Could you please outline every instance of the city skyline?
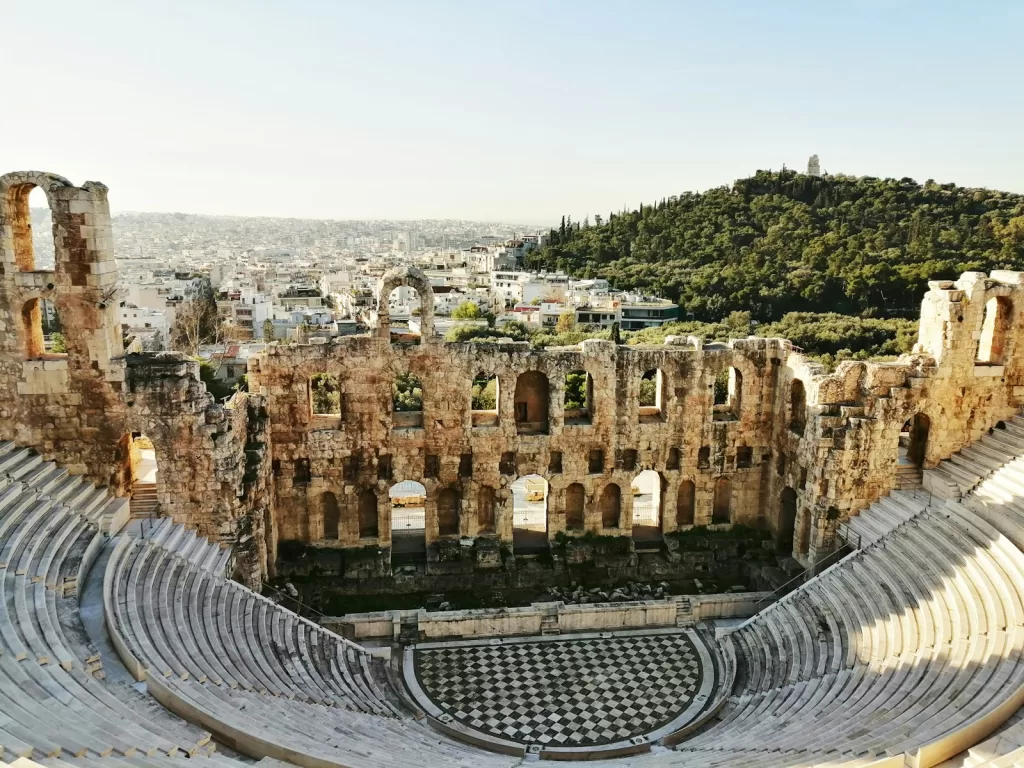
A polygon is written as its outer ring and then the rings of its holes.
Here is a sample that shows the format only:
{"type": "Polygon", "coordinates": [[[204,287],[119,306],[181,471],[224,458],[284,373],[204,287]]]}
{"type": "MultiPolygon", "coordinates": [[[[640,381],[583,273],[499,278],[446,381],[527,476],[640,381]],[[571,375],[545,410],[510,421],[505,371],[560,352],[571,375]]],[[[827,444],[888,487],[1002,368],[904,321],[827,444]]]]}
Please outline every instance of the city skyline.
{"type": "Polygon", "coordinates": [[[264,4],[182,2],[160,10],[119,0],[106,0],[84,7],[59,0],[53,5],[19,4],[5,11],[10,57],[26,67],[8,86],[7,99],[20,117],[0,123],[0,146],[6,167],[58,170],[79,184],[96,177],[112,186],[112,210],[315,219],[445,219],[555,223],[563,213],[580,219],[682,193],[722,186],[762,168],[804,168],[809,155],[819,154],[824,171],[910,178],[1024,192],[1024,154],[1014,133],[1024,113],[1012,75],[1016,61],[1014,31],[1024,19],[1024,9],[1006,1],[968,8],[909,2],[896,8],[874,1],[837,9],[796,2],[720,6],[656,3],[640,8],[580,3],[499,5],[383,3],[373,7],[309,1],[291,10],[264,4]]]}

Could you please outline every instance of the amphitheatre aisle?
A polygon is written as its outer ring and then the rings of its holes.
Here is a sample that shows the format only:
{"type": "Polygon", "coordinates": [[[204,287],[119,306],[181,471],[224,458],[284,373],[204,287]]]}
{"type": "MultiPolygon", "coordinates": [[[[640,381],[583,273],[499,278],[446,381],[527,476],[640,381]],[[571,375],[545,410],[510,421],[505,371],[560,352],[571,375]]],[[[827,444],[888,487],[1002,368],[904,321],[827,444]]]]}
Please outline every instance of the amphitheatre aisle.
{"type": "Polygon", "coordinates": [[[415,268],[387,274],[373,332],[335,344],[270,348],[250,369],[251,390],[219,404],[204,390],[195,363],[178,355],[124,355],[110,291],[117,283],[105,186],[36,172],[0,176],[0,324],[0,406],[0,760],[50,766],[237,766],[262,759],[307,767],[508,766],[549,759],[614,766],[856,766],[1013,765],[1023,759],[1024,663],[1024,359],[1024,273],[970,273],[929,284],[915,353],[891,363],[848,362],[828,374],[780,339],[748,339],[713,345],[689,338],[637,349],[594,341],[563,349],[447,344],[432,335],[430,286],[415,268]],[[627,553],[650,536],[758,527],[807,568],[806,575],[766,599],[724,596],[520,609],[468,616],[393,611],[350,625],[375,642],[359,643],[289,610],[260,592],[285,541],[363,559],[368,576],[391,571],[393,485],[418,483],[401,501],[408,527],[420,524],[426,572],[470,580],[577,541],[614,542],[627,553]],[[386,308],[388,291],[399,284],[416,286],[425,302],[418,344],[394,343],[386,308]],[[27,214],[27,192],[41,186],[53,210],[55,269],[35,270],[27,214]],[[423,411],[393,412],[388,403],[396,370],[423,378],[423,411]],[[65,322],[68,353],[47,354],[39,323],[43,301],[53,301],[65,322]],[[345,406],[336,414],[313,413],[310,382],[334,375],[345,406]],[[473,413],[467,395],[481,370],[497,377],[495,412],[473,413]],[[158,517],[133,520],[129,496],[138,479],[153,493],[158,517]],[[565,382],[570,375],[587,382],[585,408],[565,408],[565,382]],[[657,404],[640,406],[636,394],[642,380],[658,382],[657,404]],[[648,470],[659,476],[659,494],[632,484],[648,470]],[[515,551],[517,522],[540,553],[515,551]],[[713,384],[728,378],[720,403],[713,384]]]}

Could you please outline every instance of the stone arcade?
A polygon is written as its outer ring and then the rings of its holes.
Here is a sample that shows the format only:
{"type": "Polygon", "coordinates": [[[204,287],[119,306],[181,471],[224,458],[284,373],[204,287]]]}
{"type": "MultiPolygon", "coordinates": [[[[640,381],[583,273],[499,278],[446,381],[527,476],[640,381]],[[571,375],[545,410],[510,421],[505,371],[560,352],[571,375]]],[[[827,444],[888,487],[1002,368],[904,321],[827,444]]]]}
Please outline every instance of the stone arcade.
{"type": "MultiPolygon", "coordinates": [[[[120,495],[129,493],[131,437],[143,434],[153,442],[160,470],[157,491],[162,511],[212,537],[235,545],[238,577],[252,585],[273,571],[277,541],[293,539],[325,547],[380,548],[385,569],[392,540],[390,489],[403,480],[423,483],[426,547],[435,555],[438,547],[514,542],[512,486],[516,479],[534,474],[546,481],[544,530],[547,539],[589,531],[630,538],[634,522],[632,482],[643,469],[657,472],[660,489],[656,526],[665,532],[696,525],[763,524],[807,566],[834,549],[837,522],[897,485],[900,434],[914,420],[917,463],[929,468],[1016,410],[1024,394],[1019,334],[1024,276],[1015,272],[966,273],[957,281],[934,281],[923,301],[920,334],[914,353],[894,363],[845,362],[829,375],[783,340],[750,338],[722,344],[672,337],[662,346],[626,346],[592,339],[576,347],[536,350],[523,343],[448,343],[433,334],[431,286],[415,267],[388,272],[379,288],[378,327],[369,335],[343,338],[327,345],[274,346],[250,363],[249,391],[217,405],[199,383],[196,363],[175,354],[124,356],[117,320],[116,274],[106,187],[93,181],[79,187],[54,174],[27,172],[0,176],[0,437],[28,445],[120,495]],[[32,187],[42,188],[52,209],[56,262],[53,272],[34,269],[27,201],[32,187]],[[419,343],[392,342],[387,296],[398,285],[414,286],[422,299],[419,343]],[[67,354],[45,354],[39,319],[40,300],[52,301],[66,328],[67,354]],[[422,381],[422,412],[392,412],[392,383],[405,372],[422,381]],[[314,414],[310,382],[322,373],[335,377],[340,395],[336,414],[314,414]],[[471,411],[472,381],[480,375],[497,377],[497,409],[489,414],[471,411]],[[584,409],[564,409],[566,375],[585,372],[588,403],[584,409]],[[657,381],[656,404],[640,406],[639,389],[644,375],[657,381]],[[716,403],[716,378],[728,372],[728,393],[716,403]]],[[[475,547],[479,567],[493,565],[494,548],[475,547]]]]}

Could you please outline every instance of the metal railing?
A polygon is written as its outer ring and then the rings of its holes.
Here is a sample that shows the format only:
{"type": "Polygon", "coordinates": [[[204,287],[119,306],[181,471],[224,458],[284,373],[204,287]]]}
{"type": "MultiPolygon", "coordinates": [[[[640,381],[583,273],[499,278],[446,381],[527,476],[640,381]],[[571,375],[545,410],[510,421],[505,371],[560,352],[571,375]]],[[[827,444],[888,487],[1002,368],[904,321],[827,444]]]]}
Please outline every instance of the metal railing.
{"type": "MultiPolygon", "coordinates": [[[[319,618],[323,617],[327,615],[307,605],[298,599],[266,582],[262,582],[263,588],[268,589],[285,599],[306,610],[311,614],[319,618]]],[[[299,610],[294,611],[301,616],[302,614],[299,610]]]]}
{"type": "Polygon", "coordinates": [[[847,546],[841,546],[821,560],[813,564],[817,573],[811,574],[805,570],[774,590],[766,597],[755,603],[758,613],[763,606],[772,604],[796,589],[795,585],[804,583],[821,574],[826,568],[830,567],[852,553],[847,546]]]}

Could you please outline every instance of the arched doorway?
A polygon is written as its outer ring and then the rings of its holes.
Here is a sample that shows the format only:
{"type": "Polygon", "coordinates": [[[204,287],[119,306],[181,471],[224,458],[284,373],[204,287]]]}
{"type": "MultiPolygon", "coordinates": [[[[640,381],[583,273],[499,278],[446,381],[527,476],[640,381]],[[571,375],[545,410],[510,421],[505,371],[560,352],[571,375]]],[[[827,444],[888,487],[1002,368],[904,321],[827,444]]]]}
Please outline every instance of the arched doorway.
{"type": "Polygon", "coordinates": [[[517,378],[514,396],[514,414],[518,434],[547,434],[549,426],[549,384],[547,376],[539,371],[527,371],[517,378]]]}
{"type": "Polygon", "coordinates": [[[616,483],[610,483],[603,488],[600,500],[600,504],[602,527],[606,529],[616,529],[620,527],[621,521],[621,489],[616,483]]]}
{"type": "Polygon", "coordinates": [[[564,506],[566,521],[566,529],[570,531],[582,531],[585,527],[585,490],[583,485],[579,483],[573,483],[564,490],[564,506]]]}
{"type": "Polygon", "coordinates": [[[923,468],[926,455],[928,435],[930,428],[930,418],[923,413],[919,413],[905,422],[901,431],[899,440],[898,455],[900,465],[909,465],[918,469],[923,468]]]}
{"type": "Polygon", "coordinates": [[[651,550],[656,551],[660,550],[662,541],[662,486],[661,479],[656,471],[648,469],[641,472],[633,479],[630,490],[632,497],[632,535],[637,551],[651,550]]]}
{"type": "Polygon", "coordinates": [[[487,486],[481,486],[478,492],[477,501],[477,534],[494,534],[496,531],[496,497],[494,488],[487,486]]]}
{"type": "Polygon", "coordinates": [[[416,481],[403,481],[393,485],[389,490],[391,513],[392,563],[398,566],[420,562],[426,559],[425,509],[426,489],[422,484],[416,481]]]}
{"type": "Polygon", "coordinates": [[[378,534],[378,514],[377,493],[372,489],[367,488],[361,491],[358,498],[358,521],[360,538],[376,538],[378,534]]]}
{"type": "Polygon", "coordinates": [[[438,527],[438,535],[443,536],[457,536],[460,532],[460,511],[461,501],[459,492],[452,487],[442,488],[438,493],[436,504],[438,527]]]}
{"type": "Polygon", "coordinates": [[[712,521],[713,524],[727,524],[731,522],[731,484],[729,478],[722,476],[715,481],[713,502],[712,521]]]}
{"type": "Polygon", "coordinates": [[[515,554],[538,554],[548,549],[547,522],[547,508],[548,482],[540,475],[528,475],[519,478],[510,486],[513,508],[513,545],[515,554]]]}
{"type": "Polygon", "coordinates": [[[695,519],[695,494],[696,488],[694,482],[689,480],[684,480],[679,487],[677,496],[676,517],[676,524],[678,529],[682,529],[694,525],[695,519]]]}
{"type": "Polygon", "coordinates": [[[794,541],[797,510],[797,495],[794,489],[787,486],[782,490],[777,537],[777,550],[790,555],[794,549],[794,541]]]}
{"type": "Polygon", "coordinates": [[[131,494],[130,507],[132,518],[159,517],[159,504],[157,482],[158,470],[155,447],[150,439],[141,433],[136,432],[126,436],[126,455],[130,472],[131,494]]]}

